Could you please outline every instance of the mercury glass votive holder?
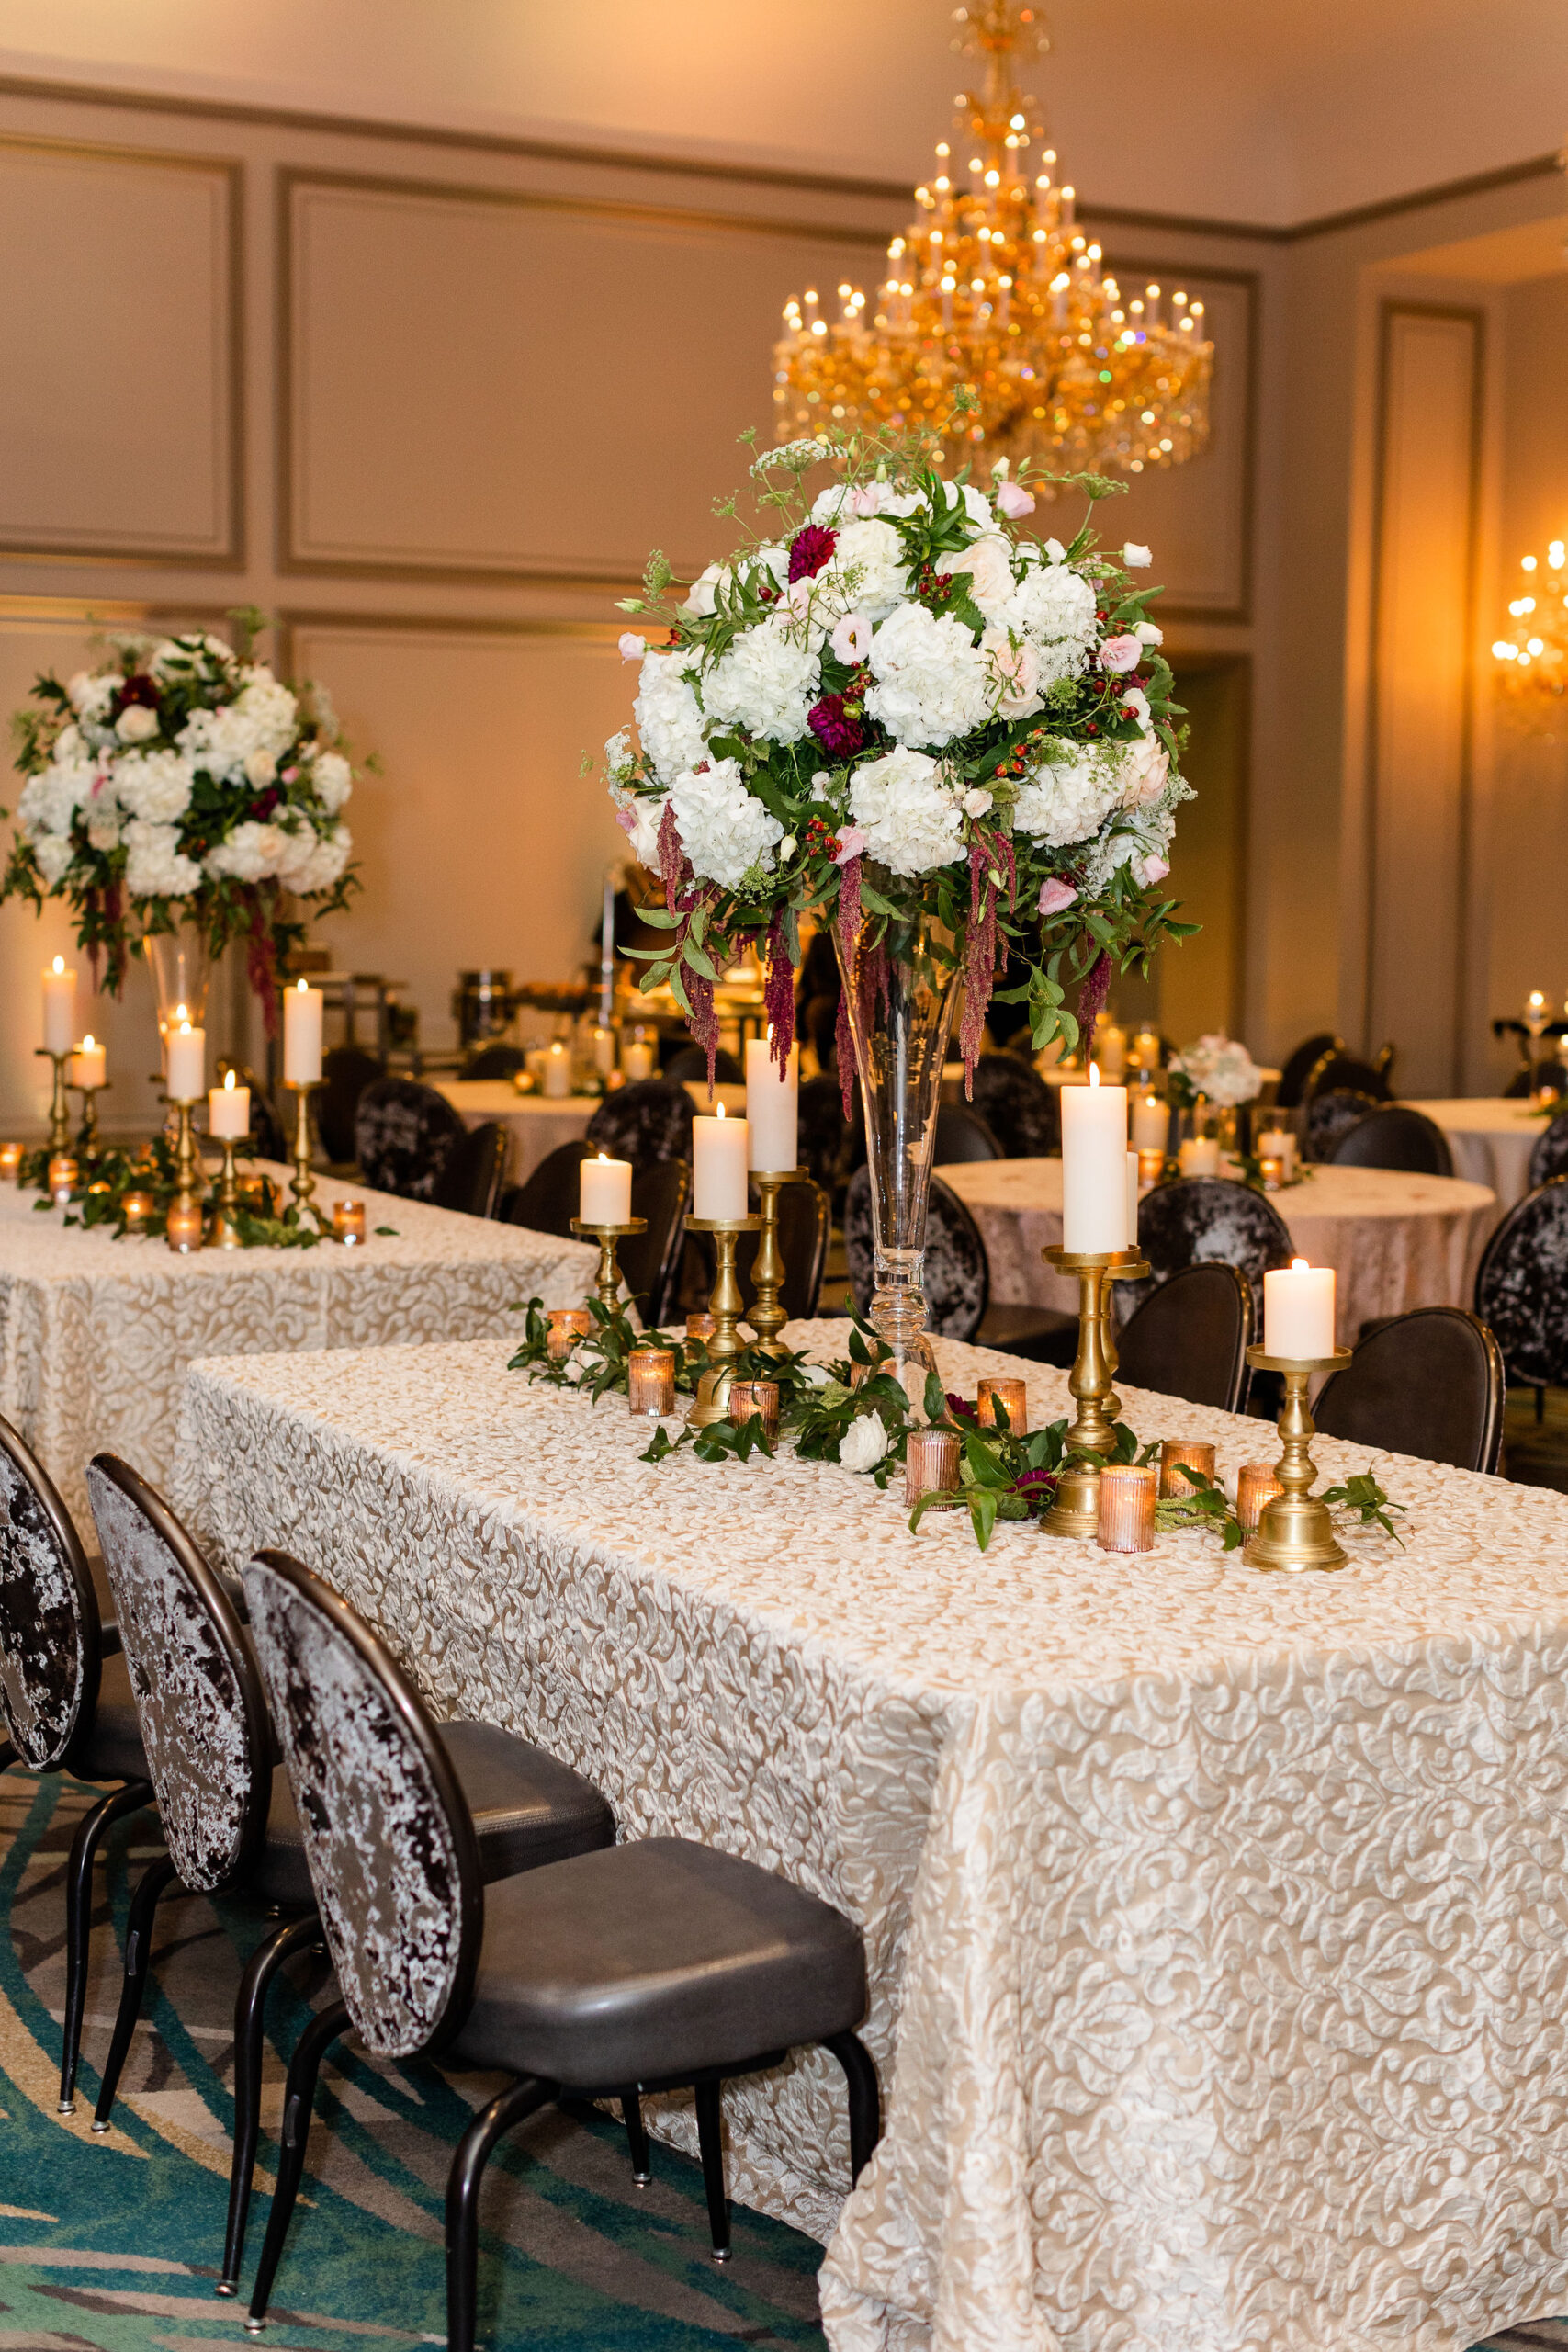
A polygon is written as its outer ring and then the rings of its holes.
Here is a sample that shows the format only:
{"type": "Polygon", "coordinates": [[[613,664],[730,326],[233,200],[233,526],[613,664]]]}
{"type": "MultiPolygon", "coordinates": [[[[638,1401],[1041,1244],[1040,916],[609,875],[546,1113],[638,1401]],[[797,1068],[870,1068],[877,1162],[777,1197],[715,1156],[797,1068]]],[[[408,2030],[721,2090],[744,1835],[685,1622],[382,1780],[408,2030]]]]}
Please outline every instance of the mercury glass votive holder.
{"type": "Polygon", "coordinates": [[[714,1315],[705,1310],[687,1314],[684,1336],[688,1343],[694,1342],[705,1344],[713,1338],[716,1328],[714,1315]]]}
{"type": "MultiPolygon", "coordinates": [[[[906,1505],[912,1507],[923,1495],[934,1493],[957,1497],[960,1467],[960,1439],[956,1432],[945,1430],[916,1429],[907,1439],[905,1496],[906,1505]]],[[[937,1508],[953,1507],[946,1503],[937,1508]]]]}
{"type": "Polygon", "coordinates": [[[1153,1465],[1122,1464],[1108,1464],[1100,1472],[1097,1541],[1101,1550],[1130,1554],[1149,1551],[1154,1545],[1157,1475],[1153,1465]]]}
{"type": "Polygon", "coordinates": [[[203,1244],[203,1211],[199,1204],[181,1206],[176,1200],[168,1210],[166,1221],[166,1243],[171,1250],[180,1254],[199,1250],[203,1244]]]}
{"type": "Polygon", "coordinates": [[[155,1204],[152,1193],[141,1191],[130,1191],[121,1195],[120,1207],[129,1231],[134,1232],[142,1230],[153,1214],[155,1204]]]}
{"type": "Polygon", "coordinates": [[[1279,1191],[1284,1182],[1285,1173],[1283,1161],[1278,1158],[1267,1156],[1261,1158],[1259,1163],[1261,1180],[1266,1193],[1279,1191]]]}
{"type": "Polygon", "coordinates": [[[761,1419],[764,1435],[771,1443],[777,1439],[780,1418],[780,1390],[777,1382],[764,1379],[732,1383],[729,1393],[729,1419],[738,1426],[754,1414],[761,1419]]]}
{"type": "Polygon", "coordinates": [[[341,1196],[333,1202],[331,1214],[333,1238],[348,1247],[364,1243],[367,1233],[366,1208],[363,1202],[341,1196]]]}
{"type": "Polygon", "coordinates": [[[995,1407],[999,1402],[1006,1413],[1010,1433],[1016,1435],[1026,1433],[1028,1427],[1027,1386],[1025,1380],[1015,1378],[982,1378],[977,1382],[976,1401],[977,1419],[982,1427],[998,1427],[995,1407]]]}
{"type": "Polygon", "coordinates": [[[633,1351],[627,1358],[629,1411],[633,1416],[656,1419],[673,1414],[675,1409],[674,1359],[672,1351],[649,1348],[633,1351]]]}
{"type": "Polygon", "coordinates": [[[548,1328],[547,1345],[549,1361],[563,1363],[570,1356],[578,1340],[587,1335],[592,1327],[592,1317],[586,1308],[563,1308],[547,1311],[548,1328]]]}
{"type": "Polygon", "coordinates": [[[47,1189],[54,1204],[61,1207],[68,1204],[72,1190],[78,1178],[78,1164],[74,1159],[66,1155],[56,1155],[49,1159],[47,1170],[47,1189]]]}
{"type": "Polygon", "coordinates": [[[18,1182],[23,1147],[17,1143],[0,1144],[0,1181],[18,1182]]]}
{"type": "Polygon", "coordinates": [[[1170,1439],[1161,1442],[1159,1467],[1159,1496],[1163,1498],[1190,1495],[1194,1490],[1191,1482],[1180,1476],[1180,1465],[1186,1464],[1212,1481],[1215,1474],[1215,1448],[1213,1442],[1170,1439]]]}
{"type": "Polygon", "coordinates": [[[1263,1510],[1269,1502],[1284,1492],[1272,1464],[1247,1463],[1239,1465],[1235,1515],[1244,1531],[1250,1534],[1256,1531],[1263,1510]]]}
{"type": "Polygon", "coordinates": [[[1162,1149],[1155,1148],[1140,1148],[1138,1151],[1138,1180],[1141,1188],[1153,1186],[1158,1183],[1163,1173],[1166,1155],[1162,1149]]]}

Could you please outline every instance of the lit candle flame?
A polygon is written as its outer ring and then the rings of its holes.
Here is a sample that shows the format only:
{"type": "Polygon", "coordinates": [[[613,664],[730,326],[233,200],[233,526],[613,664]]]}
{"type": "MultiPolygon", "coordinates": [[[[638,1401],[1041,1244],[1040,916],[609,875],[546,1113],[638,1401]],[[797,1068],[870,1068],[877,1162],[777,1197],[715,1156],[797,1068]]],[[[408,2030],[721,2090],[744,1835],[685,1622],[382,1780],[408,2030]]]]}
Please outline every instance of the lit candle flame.
{"type": "Polygon", "coordinates": [[[92,1033],[87,1033],[83,1039],[81,1050],[85,1052],[90,1050],[94,1047],[95,1042],[92,1033]]]}
{"type": "Polygon", "coordinates": [[[1292,1260],[1292,1271],[1299,1272],[1310,1270],[1309,1261],[1303,1258],[1296,1257],[1292,1260]]]}
{"type": "Polygon", "coordinates": [[[58,976],[63,975],[65,968],[63,958],[62,955],[56,955],[53,959],[52,967],[53,973],[58,976]]]}
{"type": "Polygon", "coordinates": [[[235,1073],[231,1068],[225,1074],[224,1082],[224,1091],[232,1092],[235,1087],[235,1073]]]}
{"type": "Polygon", "coordinates": [[[1089,1082],[1091,1086],[1098,1087],[1100,1083],[1100,1072],[1098,1065],[1091,1061],[1089,1073],[1089,1082]]]}

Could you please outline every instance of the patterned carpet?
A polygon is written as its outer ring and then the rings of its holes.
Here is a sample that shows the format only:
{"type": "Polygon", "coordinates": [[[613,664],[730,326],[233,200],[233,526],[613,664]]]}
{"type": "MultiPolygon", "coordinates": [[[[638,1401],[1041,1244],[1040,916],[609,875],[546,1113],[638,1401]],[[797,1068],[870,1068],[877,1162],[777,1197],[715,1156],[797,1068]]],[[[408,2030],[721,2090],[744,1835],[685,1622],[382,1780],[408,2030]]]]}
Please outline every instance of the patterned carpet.
{"type": "MultiPolygon", "coordinates": [[[[128,1893],[147,1849],[145,1818],[111,1833],[99,1905],[117,1935],[96,1934],[84,2058],[88,2092],[69,2121],[55,2115],[63,1982],[62,1868],[73,1826],[90,1797],[78,1784],[6,1774],[0,1786],[0,2352],[231,2352],[244,2343],[240,2307],[212,2295],[226,2204],[233,1987],[259,1923],[237,1911],[194,1899],[162,1906],[154,1976],[111,2134],[99,2140],[89,2130],[94,2063],[107,2051],[128,1893]]],[[[814,2279],[821,2251],[811,2240],[760,2215],[734,2211],[734,2260],[725,2273],[711,2265],[698,2169],[657,2145],[651,2189],[632,2188],[623,2132],[606,2118],[537,2116],[491,2163],[480,2278],[482,2341],[502,2352],[711,2352],[743,2344],[770,2352],[822,2345],[814,2279]]],[[[449,2153],[472,2109],[491,2094],[490,2078],[381,2066],[349,2054],[325,2071],[306,2186],[263,2343],[278,2352],[344,2352],[445,2343],[441,2203],[449,2153]]],[[[287,2050],[325,1983],[322,1963],[301,1962],[276,1994],[269,2021],[287,2050]]],[[[1493,2339],[1475,2352],[1568,2352],[1568,2322],[1547,2321],[1493,2339]]],[[[276,2150],[265,2141],[246,2275],[258,2251],[276,2150]]],[[[281,2111],[283,2062],[272,2052],[264,2122],[273,2132],[281,2111]]]]}

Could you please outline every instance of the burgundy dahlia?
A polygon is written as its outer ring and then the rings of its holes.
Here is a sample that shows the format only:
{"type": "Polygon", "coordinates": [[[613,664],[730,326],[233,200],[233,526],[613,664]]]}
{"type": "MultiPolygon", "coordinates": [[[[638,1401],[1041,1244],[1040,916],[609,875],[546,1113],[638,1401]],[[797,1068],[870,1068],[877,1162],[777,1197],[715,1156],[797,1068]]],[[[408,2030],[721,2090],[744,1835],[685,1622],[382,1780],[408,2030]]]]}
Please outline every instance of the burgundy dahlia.
{"type": "Polygon", "coordinates": [[[807,524],[801,528],[790,544],[788,583],[817,575],[830,560],[836,546],[837,533],[833,530],[807,524]]]}
{"type": "Polygon", "coordinates": [[[160,697],[158,686],[154,680],[145,673],[136,673],[126,677],[115,694],[114,707],[117,712],[132,706],[141,706],[156,710],[159,707],[160,697]]]}
{"type": "Polygon", "coordinates": [[[850,757],[860,750],[864,742],[864,730],[860,719],[846,713],[844,696],[830,693],[818,701],[807,713],[808,726],[828,752],[838,757],[850,757]]]}

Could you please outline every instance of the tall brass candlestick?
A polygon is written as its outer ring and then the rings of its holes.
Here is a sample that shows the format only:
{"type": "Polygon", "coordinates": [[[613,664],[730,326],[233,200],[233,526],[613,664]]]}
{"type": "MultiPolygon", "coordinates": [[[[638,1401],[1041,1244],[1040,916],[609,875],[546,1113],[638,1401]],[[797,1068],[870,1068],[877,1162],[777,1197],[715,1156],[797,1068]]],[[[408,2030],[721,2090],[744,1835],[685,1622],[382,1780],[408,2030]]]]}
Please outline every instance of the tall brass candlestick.
{"type": "Polygon", "coordinates": [[[176,1188],[173,1205],[187,1214],[200,1212],[204,1204],[205,1181],[192,1125],[192,1115],[201,1098],[165,1098],[177,1119],[175,1145],[175,1176],[176,1188]]]}
{"type": "Polygon", "coordinates": [[[76,1140],[79,1156],[86,1158],[96,1157],[97,1147],[97,1125],[96,1107],[96,1093],[104,1089],[93,1087],[80,1087],[70,1090],[79,1092],[82,1098],[82,1114],[76,1140]]]}
{"type": "MultiPolygon", "coordinates": [[[[1079,1286],[1079,1341],[1068,1388],[1079,1406],[1077,1415],[1066,1436],[1067,1453],[1084,1449],[1105,1456],[1112,1449],[1120,1400],[1111,1386],[1118,1359],[1109,1315],[1110,1283],[1117,1279],[1142,1279],[1151,1271],[1135,1248],[1117,1253],[1071,1253],[1055,1245],[1042,1254],[1058,1271],[1077,1274],[1079,1286]]],[[[1099,1523],[1099,1471],[1093,1464],[1069,1463],[1059,1476],[1054,1506],[1040,1523],[1049,1534],[1095,1541],[1099,1523]]]]}
{"type": "Polygon", "coordinates": [[[570,1221],[572,1234],[597,1239],[600,1256],[595,1279],[596,1295],[608,1311],[614,1312],[618,1304],[621,1281],[616,1245],[620,1238],[647,1232],[647,1220],[635,1217],[622,1224],[604,1225],[587,1222],[575,1216],[570,1221]]]}
{"type": "Polygon", "coordinates": [[[311,1163],[310,1097],[321,1081],[285,1082],[297,1098],[297,1119],[293,1155],[295,1172],[289,1187],[294,1201],[302,1211],[311,1200],[317,1187],[311,1163]]]}
{"type": "Polygon", "coordinates": [[[1309,1452],[1314,1426],[1306,1400],[1311,1375],[1349,1364],[1353,1351],[1341,1348],[1320,1359],[1297,1359],[1272,1355],[1257,1344],[1247,1350],[1247,1362],[1256,1369],[1277,1373],[1284,1379],[1285,1399],[1277,1421],[1283,1449],[1276,1471],[1282,1492],[1264,1505],[1256,1529],[1244,1546],[1242,1558],[1248,1565],[1270,1572],[1333,1571],[1346,1564],[1348,1555],[1335,1537],[1327,1504],[1311,1492],[1317,1475],[1309,1452]]]}
{"type": "Polygon", "coordinates": [[[239,1198],[233,1138],[221,1138],[222,1164],[218,1182],[216,1207],[207,1246],[228,1250],[241,1249],[243,1245],[233,1222],[239,1198]]]}
{"type": "Polygon", "coordinates": [[[36,1053],[46,1054],[54,1067],[48,1148],[51,1157],[68,1153],[70,1141],[69,1120],[66,1095],[65,1069],[71,1054],[53,1054],[44,1047],[35,1048],[36,1053]]]}
{"type": "Polygon", "coordinates": [[[787,1273],[778,1238],[778,1196],[783,1187],[809,1177],[809,1169],[800,1167],[792,1171],[753,1171],[750,1179],[761,1198],[761,1234],[751,1277],[757,1294],[749,1319],[757,1336],[760,1352],[772,1356],[782,1356],[786,1352],[777,1336],[789,1318],[780,1295],[787,1273]]]}
{"type": "Polygon", "coordinates": [[[709,1368],[702,1374],[696,1396],[687,1415],[688,1425],[700,1429],[728,1418],[734,1363],[742,1352],[737,1329],[744,1304],[735,1272],[735,1247],[740,1233],[759,1231],[762,1223],[759,1216],[729,1219],[687,1218],[688,1230],[711,1233],[715,1238],[717,1264],[709,1306],[716,1328],[705,1345],[709,1368]]]}

